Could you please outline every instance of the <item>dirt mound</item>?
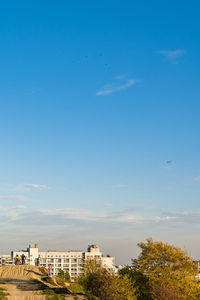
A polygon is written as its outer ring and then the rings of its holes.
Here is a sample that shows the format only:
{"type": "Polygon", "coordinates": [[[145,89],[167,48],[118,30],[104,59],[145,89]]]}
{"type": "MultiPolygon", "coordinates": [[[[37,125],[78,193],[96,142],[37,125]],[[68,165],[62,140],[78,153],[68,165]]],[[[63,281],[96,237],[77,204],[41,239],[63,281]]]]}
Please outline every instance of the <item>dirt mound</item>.
{"type": "Polygon", "coordinates": [[[26,265],[16,265],[18,266],[12,265],[8,265],[10,266],[1,266],[0,269],[0,278],[2,279],[6,278],[7,279],[11,278],[14,279],[23,279],[30,280],[37,279],[39,280],[44,276],[40,270],[40,268],[38,267],[26,265]]]}
{"type": "Polygon", "coordinates": [[[25,300],[38,300],[47,299],[46,295],[43,295],[42,291],[40,290],[40,286],[35,280],[41,281],[43,276],[44,276],[38,267],[31,266],[25,265],[11,265],[9,266],[1,266],[0,269],[0,286],[6,289],[6,290],[9,294],[9,296],[7,296],[7,299],[18,300],[18,299],[25,300]]]}
{"type": "MultiPolygon", "coordinates": [[[[43,280],[45,276],[39,267],[26,265],[10,265],[8,266],[0,266],[0,287],[4,288],[9,295],[7,298],[9,300],[36,300],[51,299],[51,296],[44,293],[44,290],[51,292],[55,291],[55,288],[52,290],[51,285],[47,284],[45,285],[43,280]]],[[[72,295],[63,295],[62,299],[75,300],[86,300],[85,296],[76,295],[72,295]]],[[[52,295],[52,299],[61,299],[61,298],[55,298],[52,295]]]]}

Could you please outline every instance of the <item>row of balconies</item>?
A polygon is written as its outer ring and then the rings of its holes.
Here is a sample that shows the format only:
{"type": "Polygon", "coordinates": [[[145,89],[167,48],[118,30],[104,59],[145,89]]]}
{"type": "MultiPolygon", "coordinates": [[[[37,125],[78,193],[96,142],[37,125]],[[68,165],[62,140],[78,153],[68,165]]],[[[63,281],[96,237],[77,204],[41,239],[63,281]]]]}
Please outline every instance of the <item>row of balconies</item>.
{"type": "MultiPolygon", "coordinates": [[[[65,255],[61,256],[48,255],[47,258],[62,258],[75,259],[82,259],[82,256],[63,256],[65,255]]],[[[42,258],[46,258],[47,257],[40,257],[42,258]]]]}
{"type": "Polygon", "coordinates": [[[63,263],[79,263],[83,261],[79,259],[80,260],[76,259],[52,259],[54,258],[48,259],[46,259],[42,258],[44,259],[40,259],[38,260],[42,263],[45,263],[46,261],[49,262],[55,262],[53,261],[58,262],[62,262],[63,260],[63,263]]]}
{"type": "Polygon", "coordinates": [[[67,263],[68,264],[64,263],[62,264],[60,263],[50,262],[46,261],[48,262],[40,262],[40,265],[47,265],[45,264],[58,266],[62,267],[60,266],[67,267],[71,267],[69,266],[74,267],[82,267],[82,263],[78,263],[80,264],[76,263],[77,264],[74,263],[71,264],[67,263]]]}

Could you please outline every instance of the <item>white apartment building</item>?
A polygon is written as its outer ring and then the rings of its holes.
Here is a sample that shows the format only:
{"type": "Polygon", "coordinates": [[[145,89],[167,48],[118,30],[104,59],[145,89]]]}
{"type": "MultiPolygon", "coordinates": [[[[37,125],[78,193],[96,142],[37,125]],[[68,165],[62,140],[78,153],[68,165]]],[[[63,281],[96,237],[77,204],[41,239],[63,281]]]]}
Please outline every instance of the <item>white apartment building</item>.
{"type": "Polygon", "coordinates": [[[37,260],[36,265],[43,266],[48,269],[49,269],[51,275],[56,275],[58,274],[60,270],[67,271],[70,275],[72,281],[82,273],[83,252],[79,251],[58,252],[56,251],[48,251],[46,252],[40,252],[37,260]]]}
{"type": "Polygon", "coordinates": [[[23,255],[26,257],[26,264],[34,265],[38,266],[42,266],[49,270],[51,275],[57,275],[60,270],[67,271],[69,272],[72,281],[82,273],[82,264],[84,260],[91,259],[95,259],[101,262],[102,266],[112,273],[116,273],[117,268],[115,266],[115,258],[109,256],[103,256],[102,252],[100,252],[98,245],[89,245],[86,252],[71,250],[73,251],[60,252],[55,250],[51,250],[44,252],[39,251],[39,247],[38,244],[31,244],[26,250],[14,251],[11,252],[11,256],[7,256],[4,260],[0,258],[0,265],[9,263],[14,265],[16,254],[20,257],[23,255]]]}
{"type": "Polygon", "coordinates": [[[0,255],[0,265],[6,265],[4,264],[9,265],[13,265],[13,260],[10,255],[0,255]]]}

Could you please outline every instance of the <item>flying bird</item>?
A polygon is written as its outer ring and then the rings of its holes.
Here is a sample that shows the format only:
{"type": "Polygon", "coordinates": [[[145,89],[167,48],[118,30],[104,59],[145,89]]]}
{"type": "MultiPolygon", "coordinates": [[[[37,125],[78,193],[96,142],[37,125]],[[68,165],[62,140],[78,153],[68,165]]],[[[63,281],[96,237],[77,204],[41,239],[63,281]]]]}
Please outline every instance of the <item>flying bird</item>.
{"type": "Polygon", "coordinates": [[[171,164],[172,162],[173,161],[169,160],[165,162],[168,164],[171,164]]]}

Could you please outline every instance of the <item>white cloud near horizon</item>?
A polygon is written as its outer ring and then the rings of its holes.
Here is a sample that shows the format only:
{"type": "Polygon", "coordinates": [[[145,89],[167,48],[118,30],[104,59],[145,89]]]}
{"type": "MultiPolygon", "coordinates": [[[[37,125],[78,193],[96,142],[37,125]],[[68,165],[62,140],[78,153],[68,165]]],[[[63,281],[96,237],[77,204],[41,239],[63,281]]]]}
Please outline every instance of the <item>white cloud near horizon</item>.
{"type": "Polygon", "coordinates": [[[126,208],[118,211],[108,212],[95,212],[88,209],[76,208],[67,208],[51,209],[47,208],[41,209],[30,209],[20,205],[21,206],[9,207],[0,206],[0,224],[5,227],[9,224],[15,225],[27,225],[49,226],[72,225],[74,228],[88,224],[101,224],[119,224],[139,225],[165,223],[170,224],[200,224],[200,211],[194,212],[187,211],[183,212],[171,211],[162,211],[155,214],[152,209],[152,207],[146,206],[135,206],[126,208]]]}
{"type": "MultiPolygon", "coordinates": [[[[55,209],[51,208],[37,209],[32,209],[21,206],[14,206],[12,207],[0,207],[0,218],[1,252],[3,248],[8,249],[16,248],[16,242],[21,248],[20,243],[26,245],[27,242],[38,242],[43,247],[53,247],[57,244],[56,248],[71,247],[80,249],[80,244],[82,240],[82,245],[93,243],[97,243],[104,249],[109,244],[109,252],[119,260],[121,256],[124,265],[133,257],[133,247],[140,241],[150,236],[157,239],[172,243],[184,245],[186,240],[189,247],[191,244],[191,239],[188,243],[188,238],[194,238],[194,242],[198,240],[198,232],[200,225],[200,212],[160,211],[155,212],[151,210],[147,211],[149,207],[140,207],[138,206],[128,207],[119,211],[111,212],[104,212],[92,211],[87,209],[67,208],[63,208],[55,209]],[[186,233],[192,231],[196,227],[195,239],[193,234],[186,233]],[[179,229],[183,234],[179,235],[179,229]]],[[[137,248],[134,255],[138,255],[137,248]]],[[[198,243],[196,245],[198,251],[198,243]]]]}
{"type": "Polygon", "coordinates": [[[175,217],[171,216],[144,216],[140,214],[136,213],[136,211],[146,210],[146,207],[135,207],[129,208],[119,211],[107,213],[103,212],[95,212],[85,209],[66,208],[58,209],[39,209],[33,210],[27,209],[23,206],[18,206],[17,209],[12,207],[8,207],[0,208],[0,223],[6,226],[7,223],[13,223],[13,221],[15,225],[21,225],[25,224],[55,226],[63,224],[70,224],[70,222],[73,222],[73,226],[77,225],[81,223],[111,223],[115,224],[117,223],[132,224],[155,223],[172,220],[175,217]],[[14,222],[17,220],[17,223],[14,222]]]}
{"type": "Polygon", "coordinates": [[[113,84],[107,85],[105,86],[96,93],[97,96],[103,96],[110,95],[110,94],[119,92],[123,90],[125,90],[131,87],[132,86],[136,85],[137,81],[138,80],[132,79],[127,80],[125,83],[124,83],[120,85],[113,84]]]}
{"type": "Polygon", "coordinates": [[[40,209],[33,212],[32,211],[30,216],[28,211],[21,215],[22,220],[33,218],[34,223],[35,219],[42,220],[43,224],[47,224],[51,219],[51,225],[58,223],[56,222],[61,222],[65,223],[71,221],[80,223],[84,222],[88,223],[99,223],[138,224],[144,225],[145,224],[153,224],[166,222],[175,224],[176,223],[196,223],[200,224],[200,212],[172,212],[168,211],[160,213],[155,215],[152,212],[152,215],[142,215],[141,211],[147,211],[150,207],[131,207],[118,211],[107,213],[109,212],[94,212],[87,209],[64,208],[62,209],[40,209]],[[140,211],[140,215],[138,212],[140,211]]]}

